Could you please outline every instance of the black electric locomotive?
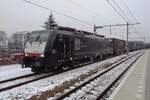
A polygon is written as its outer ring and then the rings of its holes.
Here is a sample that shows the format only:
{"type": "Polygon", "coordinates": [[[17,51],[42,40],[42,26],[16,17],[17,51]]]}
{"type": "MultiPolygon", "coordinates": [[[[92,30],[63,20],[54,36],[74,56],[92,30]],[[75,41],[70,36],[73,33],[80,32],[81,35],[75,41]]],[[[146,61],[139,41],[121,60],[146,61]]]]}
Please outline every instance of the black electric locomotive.
{"type": "Polygon", "coordinates": [[[111,43],[107,39],[100,35],[96,35],[92,33],[84,31],[77,30],[72,28],[64,27],[58,27],[55,29],[39,31],[34,31],[28,34],[24,52],[24,56],[22,64],[22,67],[31,67],[33,72],[48,72],[57,69],[61,69],[74,66],[77,66],[83,63],[97,61],[103,59],[104,57],[111,56],[113,53],[113,49],[111,43]]]}

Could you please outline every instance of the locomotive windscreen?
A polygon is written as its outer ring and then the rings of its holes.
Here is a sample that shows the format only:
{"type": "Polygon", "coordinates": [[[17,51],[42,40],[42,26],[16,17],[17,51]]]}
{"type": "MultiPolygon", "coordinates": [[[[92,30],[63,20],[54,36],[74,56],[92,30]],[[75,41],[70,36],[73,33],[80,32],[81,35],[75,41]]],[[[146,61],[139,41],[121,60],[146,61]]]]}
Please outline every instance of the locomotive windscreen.
{"type": "Polygon", "coordinates": [[[26,53],[33,53],[44,54],[44,52],[49,36],[53,33],[50,31],[37,31],[33,32],[27,34],[27,39],[24,51],[26,53]]]}
{"type": "Polygon", "coordinates": [[[31,32],[33,33],[28,33],[27,40],[29,42],[47,42],[48,38],[50,34],[49,32],[31,32]]]}

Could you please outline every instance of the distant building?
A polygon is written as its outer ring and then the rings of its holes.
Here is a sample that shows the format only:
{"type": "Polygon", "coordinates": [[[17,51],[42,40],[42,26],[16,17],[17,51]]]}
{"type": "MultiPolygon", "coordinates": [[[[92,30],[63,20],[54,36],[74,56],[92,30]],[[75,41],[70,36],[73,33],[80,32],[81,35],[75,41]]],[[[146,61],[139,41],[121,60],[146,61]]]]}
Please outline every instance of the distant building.
{"type": "Polygon", "coordinates": [[[10,37],[8,45],[9,45],[9,50],[14,53],[21,52],[23,52],[24,46],[24,44],[27,38],[27,31],[22,31],[24,32],[17,32],[15,33],[10,37]]]}
{"type": "Polygon", "coordinates": [[[8,47],[8,42],[7,35],[4,31],[0,31],[0,54],[6,52],[6,50],[8,47]]]}

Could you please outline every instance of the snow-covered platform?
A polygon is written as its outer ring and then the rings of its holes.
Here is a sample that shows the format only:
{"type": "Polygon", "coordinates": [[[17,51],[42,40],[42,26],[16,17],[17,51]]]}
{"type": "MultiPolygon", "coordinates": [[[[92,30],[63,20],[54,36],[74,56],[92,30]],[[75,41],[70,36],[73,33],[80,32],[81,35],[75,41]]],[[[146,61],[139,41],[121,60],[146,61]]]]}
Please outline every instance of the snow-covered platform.
{"type": "Polygon", "coordinates": [[[135,63],[126,75],[125,77],[119,85],[115,90],[114,92],[109,99],[110,100],[150,100],[150,50],[145,50],[144,56],[143,54],[142,57],[135,63]]]}

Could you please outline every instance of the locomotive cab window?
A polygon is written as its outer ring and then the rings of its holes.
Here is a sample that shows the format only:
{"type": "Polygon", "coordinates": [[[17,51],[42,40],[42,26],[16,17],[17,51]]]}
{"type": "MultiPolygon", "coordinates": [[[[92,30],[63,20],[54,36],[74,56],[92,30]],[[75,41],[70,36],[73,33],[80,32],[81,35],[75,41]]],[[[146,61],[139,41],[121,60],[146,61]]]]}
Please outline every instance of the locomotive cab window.
{"type": "Polygon", "coordinates": [[[48,38],[50,34],[49,32],[31,32],[33,33],[28,33],[27,39],[29,39],[26,41],[35,42],[47,42],[48,38]]]}
{"type": "Polygon", "coordinates": [[[76,38],[75,37],[74,44],[74,50],[80,50],[80,39],[76,38]]]}

